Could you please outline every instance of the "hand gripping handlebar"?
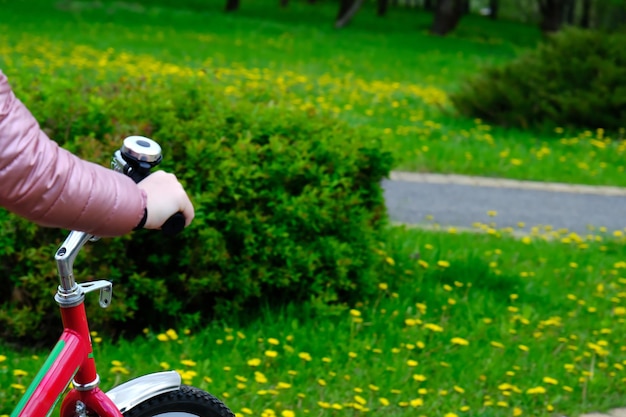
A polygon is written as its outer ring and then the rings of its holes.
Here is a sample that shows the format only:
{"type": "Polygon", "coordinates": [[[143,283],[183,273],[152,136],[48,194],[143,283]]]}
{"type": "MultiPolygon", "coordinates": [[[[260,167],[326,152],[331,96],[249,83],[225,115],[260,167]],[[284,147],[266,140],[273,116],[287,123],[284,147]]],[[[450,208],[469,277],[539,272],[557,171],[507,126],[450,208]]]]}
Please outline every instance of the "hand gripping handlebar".
{"type": "MultiPolygon", "coordinates": [[[[111,168],[128,176],[137,183],[144,179],[149,175],[152,168],[156,166],[162,161],[161,148],[159,144],[153,140],[142,136],[130,136],[125,139],[121,148],[114,153],[111,164],[111,168]]],[[[185,216],[180,212],[173,214],[161,227],[164,234],[169,235],[174,235],[182,231],[185,225],[185,216]]]]}

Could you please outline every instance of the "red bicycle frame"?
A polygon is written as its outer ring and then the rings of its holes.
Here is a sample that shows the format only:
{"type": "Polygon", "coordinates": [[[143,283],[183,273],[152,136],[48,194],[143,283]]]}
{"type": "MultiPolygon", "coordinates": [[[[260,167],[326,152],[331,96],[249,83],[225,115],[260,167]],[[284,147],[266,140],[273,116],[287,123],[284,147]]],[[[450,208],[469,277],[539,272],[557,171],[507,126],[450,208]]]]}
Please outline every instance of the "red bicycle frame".
{"type": "Polygon", "coordinates": [[[109,397],[98,388],[99,380],[93,356],[91,341],[84,304],[85,293],[98,289],[101,291],[100,304],[104,307],[110,304],[111,284],[105,281],[92,282],[79,285],[75,283],[73,272],[73,262],[79,250],[93,236],[80,232],[71,232],[66,240],[55,256],[61,281],[55,298],[60,307],[64,331],[49,356],[11,415],[11,417],[38,417],[50,415],[61,397],[72,381],[74,386],[63,399],[61,406],[60,417],[72,417],[83,414],[89,409],[101,417],[122,417],[121,412],[109,397]]]}
{"type": "MultiPolygon", "coordinates": [[[[100,380],[97,374],[84,304],[85,294],[99,289],[101,307],[106,307],[111,303],[112,285],[109,281],[95,281],[77,284],[74,277],[73,264],[78,252],[87,242],[99,239],[85,232],[71,231],[55,255],[60,281],[55,299],[60,307],[64,330],[56,345],[10,417],[40,417],[50,415],[62,396],[60,417],[85,417],[95,415],[99,417],[123,417],[123,413],[152,398],[181,388],[181,376],[175,371],[160,372],[133,379],[105,393],[98,388],[100,380]],[[71,382],[74,386],[63,396],[71,382]]],[[[132,136],[125,139],[123,147],[115,153],[112,166],[117,171],[130,176],[137,182],[149,174],[149,169],[161,162],[161,147],[149,138],[132,136]]],[[[163,225],[163,230],[172,234],[184,229],[184,217],[178,212],[163,225]]]]}

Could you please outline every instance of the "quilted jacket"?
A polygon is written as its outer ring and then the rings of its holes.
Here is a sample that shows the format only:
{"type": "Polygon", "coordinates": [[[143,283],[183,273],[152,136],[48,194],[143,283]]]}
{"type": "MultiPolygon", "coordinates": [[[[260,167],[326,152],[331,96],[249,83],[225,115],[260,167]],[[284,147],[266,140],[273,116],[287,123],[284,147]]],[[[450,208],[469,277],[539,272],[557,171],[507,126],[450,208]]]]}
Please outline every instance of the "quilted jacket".
{"type": "Polygon", "coordinates": [[[129,233],[142,219],[147,199],[146,194],[128,177],[99,165],[85,161],[61,148],[44,133],[31,113],[16,97],[11,89],[6,76],[0,70],[0,206],[43,226],[85,231],[99,236],[115,236],[129,233]]]}

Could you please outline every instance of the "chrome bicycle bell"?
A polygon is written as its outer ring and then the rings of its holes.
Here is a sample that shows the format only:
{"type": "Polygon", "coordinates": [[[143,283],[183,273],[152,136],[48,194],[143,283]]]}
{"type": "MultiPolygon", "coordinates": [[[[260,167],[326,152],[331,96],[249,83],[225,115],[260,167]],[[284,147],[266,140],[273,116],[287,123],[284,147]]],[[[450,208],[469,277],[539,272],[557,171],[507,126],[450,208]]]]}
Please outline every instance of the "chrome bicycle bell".
{"type": "Polygon", "coordinates": [[[129,176],[137,183],[150,174],[150,169],[161,163],[162,158],[161,149],[160,144],[149,138],[141,136],[130,136],[124,139],[122,147],[114,153],[111,164],[112,169],[129,176]]]}

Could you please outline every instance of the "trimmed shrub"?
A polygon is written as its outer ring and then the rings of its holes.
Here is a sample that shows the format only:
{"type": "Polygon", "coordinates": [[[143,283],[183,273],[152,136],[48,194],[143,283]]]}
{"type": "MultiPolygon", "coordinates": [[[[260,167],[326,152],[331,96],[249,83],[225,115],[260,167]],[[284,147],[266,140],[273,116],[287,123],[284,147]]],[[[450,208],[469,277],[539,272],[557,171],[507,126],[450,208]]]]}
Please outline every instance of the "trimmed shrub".
{"type": "Polygon", "coordinates": [[[536,49],[503,66],[490,67],[467,81],[461,89],[449,97],[460,114],[482,119],[498,125],[540,129],[553,127],[598,128],[614,131],[626,126],[626,34],[612,34],[571,28],[554,35],[536,49]]]}
{"type": "MultiPolygon", "coordinates": [[[[384,260],[374,249],[383,238],[386,215],[380,180],[387,176],[392,166],[390,154],[382,150],[381,141],[364,129],[355,130],[332,118],[278,107],[250,93],[250,100],[230,99],[219,86],[201,78],[162,78],[152,81],[136,79],[97,85],[79,76],[64,84],[54,77],[10,80],[51,137],[81,156],[108,166],[110,157],[126,135],[140,134],[154,138],[163,147],[164,161],[161,168],[175,172],[185,184],[196,206],[196,220],[182,234],[171,239],[149,231],[138,231],[129,236],[88,244],[76,261],[77,280],[110,279],[115,283],[113,305],[103,313],[89,294],[87,304],[93,328],[130,336],[147,326],[194,325],[244,310],[253,311],[259,303],[277,304],[315,300],[320,304],[355,301],[376,290],[379,277],[376,272],[384,260]]],[[[53,255],[66,233],[38,227],[4,211],[0,211],[0,306],[0,335],[5,338],[39,340],[57,336],[60,325],[52,296],[58,284],[53,255]]]]}

